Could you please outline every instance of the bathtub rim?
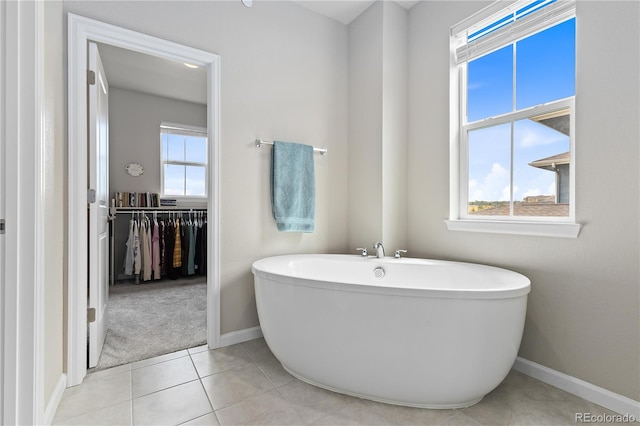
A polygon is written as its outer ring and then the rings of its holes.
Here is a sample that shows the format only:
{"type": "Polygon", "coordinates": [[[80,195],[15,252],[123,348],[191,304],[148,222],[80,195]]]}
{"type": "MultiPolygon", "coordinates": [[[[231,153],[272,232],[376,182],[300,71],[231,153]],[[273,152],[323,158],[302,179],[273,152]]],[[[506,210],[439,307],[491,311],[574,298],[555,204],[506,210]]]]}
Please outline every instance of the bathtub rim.
{"type": "MultiPolygon", "coordinates": [[[[423,260],[440,264],[445,264],[472,266],[490,270],[498,270],[510,273],[521,280],[526,280],[527,284],[523,286],[504,289],[481,289],[477,290],[467,289],[414,288],[398,287],[354,283],[339,281],[330,281],[287,275],[280,273],[268,272],[260,268],[260,264],[276,259],[282,260],[286,258],[296,259],[308,257],[336,257],[355,261],[361,256],[355,255],[333,254],[292,254],[266,257],[253,262],[251,270],[255,277],[286,284],[337,291],[410,297],[481,300],[495,300],[527,296],[531,290],[531,284],[530,279],[522,274],[508,269],[476,263],[414,258],[404,258],[399,261],[418,263],[423,260]]],[[[383,259],[378,259],[381,266],[397,260],[388,256],[383,259]]],[[[376,257],[369,257],[368,259],[376,261],[376,257]]],[[[256,280],[254,285],[259,284],[256,280]]]]}

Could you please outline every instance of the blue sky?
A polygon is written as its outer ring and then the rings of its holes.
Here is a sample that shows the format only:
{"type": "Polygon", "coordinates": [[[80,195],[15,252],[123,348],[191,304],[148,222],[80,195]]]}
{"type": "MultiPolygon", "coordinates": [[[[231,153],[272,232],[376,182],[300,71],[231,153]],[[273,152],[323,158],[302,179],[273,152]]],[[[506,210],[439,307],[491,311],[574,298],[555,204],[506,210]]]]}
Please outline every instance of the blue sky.
{"type": "MultiPolygon", "coordinates": [[[[575,91],[575,18],[518,42],[508,46],[472,61],[468,65],[468,123],[514,111],[514,95],[513,82],[515,77],[515,110],[573,96],[575,91]],[[516,76],[513,75],[513,58],[515,54],[516,76]]],[[[511,123],[469,132],[469,200],[508,201],[510,192],[511,154],[511,123]]],[[[555,195],[555,177],[552,172],[532,167],[527,163],[546,157],[569,151],[569,137],[531,120],[522,120],[514,123],[513,144],[514,201],[522,200],[527,195],[555,195]]]]}

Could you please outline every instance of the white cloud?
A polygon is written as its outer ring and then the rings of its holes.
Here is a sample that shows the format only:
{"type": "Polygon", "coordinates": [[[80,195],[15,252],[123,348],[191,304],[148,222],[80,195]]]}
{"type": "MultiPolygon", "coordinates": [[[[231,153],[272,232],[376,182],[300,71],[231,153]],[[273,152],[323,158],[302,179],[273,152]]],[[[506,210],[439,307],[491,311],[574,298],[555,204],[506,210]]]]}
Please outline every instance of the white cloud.
{"type": "Polygon", "coordinates": [[[499,163],[495,163],[492,165],[492,169],[485,179],[485,183],[497,182],[509,177],[509,171],[503,167],[499,163]]]}
{"type": "Polygon", "coordinates": [[[472,192],[470,197],[469,198],[470,201],[481,201],[485,200],[484,192],[481,190],[477,190],[472,192]]]}
{"type": "Polygon", "coordinates": [[[507,201],[509,198],[509,181],[510,179],[508,170],[506,169],[498,163],[493,163],[491,170],[481,181],[474,179],[469,179],[469,201],[481,201],[504,200],[504,190],[499,190],[506,187],[507,201]]]}
{"type": "Polygon", "coordinates": [[[478,189],[478,183],[475,179],[471,179],[469,182],[468,189],[469,194],[471,194],[470,199],[471,200],[483,200],[484,198],[484,194],[482,190],[478,189]]]}
{"type": "MultiPolygon", "coordinates": [[[[511,197],[510,190],[510,185],[508,185],[502,189],[502,197],[499,201],[510,201],[510,195],[511,197]]],[[[514,200],[516,197],[516,195],[519,190],[518,185],[514,186],[513,192],[514,200]]]]}
{"type": "Polygon", "coordinates": [[[548,188],[547,193],[548,194],[556,196],[556,185],[555,181],[553,182],[551,182],[548,188]]]}

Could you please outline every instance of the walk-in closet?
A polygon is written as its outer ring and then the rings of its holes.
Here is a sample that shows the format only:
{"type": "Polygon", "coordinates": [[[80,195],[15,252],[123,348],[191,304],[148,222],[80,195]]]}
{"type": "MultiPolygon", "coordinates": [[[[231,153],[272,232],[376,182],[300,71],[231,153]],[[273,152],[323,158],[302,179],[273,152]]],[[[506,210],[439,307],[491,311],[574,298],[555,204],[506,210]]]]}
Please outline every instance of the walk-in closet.
{"type": "Polygon", "coordinates": [[[107,164],[104,177],[108,182],[108,251],[106,265],[101,265],[90,256],[89,268],[107,268],[106,332],[101,350],[88,356],[90,368],[103,369],[207,344],[207,298],[208,242],[211,234],[208,225],[208,158],[206,76],[205,71],[191,64],[175,62],[105,44],[96,44],[103,72],[94,77],[96,90],[108,99],[108,118],[100,124],[108,129],[108,148],[104,152],[108,157],[97,160],[107,164]]]}

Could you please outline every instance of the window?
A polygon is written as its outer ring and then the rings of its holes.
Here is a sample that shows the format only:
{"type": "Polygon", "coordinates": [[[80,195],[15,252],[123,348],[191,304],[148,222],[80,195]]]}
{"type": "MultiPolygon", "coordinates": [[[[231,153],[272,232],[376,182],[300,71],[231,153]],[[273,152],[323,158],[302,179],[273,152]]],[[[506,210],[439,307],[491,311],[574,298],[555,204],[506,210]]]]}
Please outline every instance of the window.
{"type": "MultiPolygon", "coordinates": [[[[574,110],[575,86],[575,5],[573,1],[551,0],[521,0],[504,7],[504,2],[497,2],[452,28],[452,104],[459,106],[451,109],[453,152],[459,153],[452,161],[452,168],[458,172],[452,180],[452,205],[450,222],[491,223],[484,231],[517,233],[517,223],[527,222],[526,233],[533,233],[531,223],[574,224],[575,201],[574,110]],[[501,232],[497,223],[507,223],[501,232]]],[[[450,225],[450,229],[461,229],[458,223],[450,225]]]]}
{"type": "Polygon", "coordinates": [[[162,196],[197,198],[203,198],[207,196],[207,133],[206,129],[168,123],[162,123],[160,128],[161,144],[161,152],[162,196]]]}

